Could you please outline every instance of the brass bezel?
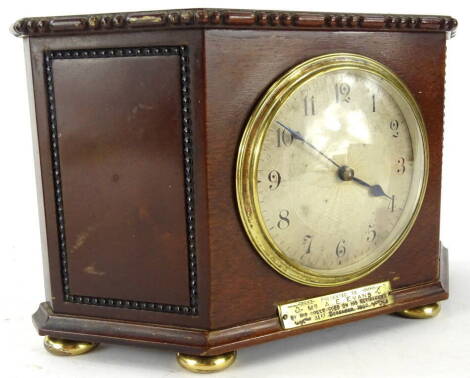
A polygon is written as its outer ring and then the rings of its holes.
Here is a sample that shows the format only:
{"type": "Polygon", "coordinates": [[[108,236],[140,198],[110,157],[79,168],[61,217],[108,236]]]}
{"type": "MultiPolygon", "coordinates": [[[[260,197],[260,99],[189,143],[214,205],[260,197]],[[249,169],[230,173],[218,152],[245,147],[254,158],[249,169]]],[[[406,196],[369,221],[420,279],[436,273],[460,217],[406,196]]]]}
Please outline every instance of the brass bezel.
{"type": "MultiPolygon", "coordinates": [[[[387,260],[398,248],[409,233],[421,207],[426,189],[428,179],[429,161],[428,141],[423,118],[416,102],[406,85],[391,71],[387,67],[376,61],[367,57],[355,54],[345,53],[336,53],[324,55],[310,59],[294,67],[276,81],[267,91],[251,114],[240,143],[236,168],[236,191],[239,210],[244,227],[253,245],[262,258],[277,272],[291,280],[305,285],[324,287],[343,285],[357,280],[372,272],[387,260]],[[371,263],[352,273],[343,275],[324,275],[296,263],[283,254],[272,239],[263,222],[258,200],[256,176],[260,151],[266,132],[278,110],[295,90],[305,82],[320,74],[339,69],[356,69],[366,71],[373,74],[386,81],[401,95],[403,100],[408,104],[417,123],[422,144],[424,170],[418,199],[407,226],[387,251],[371,263]]],[[[416,153],[415,143],[412,150],[416,153]]]]}

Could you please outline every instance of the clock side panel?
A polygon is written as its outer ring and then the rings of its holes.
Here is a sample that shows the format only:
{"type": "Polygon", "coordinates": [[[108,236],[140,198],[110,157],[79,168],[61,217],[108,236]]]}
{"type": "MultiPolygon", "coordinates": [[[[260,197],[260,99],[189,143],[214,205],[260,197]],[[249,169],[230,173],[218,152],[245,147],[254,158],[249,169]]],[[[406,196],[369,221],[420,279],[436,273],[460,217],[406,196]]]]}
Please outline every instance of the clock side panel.
{"type": "Polygon", "coordinates": [[[207,240],[203,231],[207,228],[204,156],[204,132],[201,121],[201,107],[192,105],[204,103],[201,93],[201,33],[178,32],[124,33],[120,35],[30,39],[30,53],[45,217],[50,289],[49,299],[55,313],[195,327],[204,327],[207,321],[206,273],[207,265],[207,240]]]}
{"type": "Polygon", "coordinates": [[[405,288],[437,280],[439,272],[439,233],[444,81],[445,35],[441,33],[345,32],[250,31],[211,30],[205,33],[207,87],[208,179],[211,267],[211,328],[216,329],[276,316],[276,305],[291,300],[318,296],[383,281],[390,280],[394,289],[405,288]],[[422,111],[428,135],[430,159],[429,180],[422,207],[410,234],[393,256],[371,274],[351,284],[333,288],[321,288],[309,287],[290,281],[277,273],[266,264],[252,246],[243,228],[237,208],[235,189],[235,167],[239,144],[246,123],[257,101],[275,80],[293,66],[315,56],[339,52],[362,54],[383,63],[395,72],[407,85],[416,99],[422,111]]]}

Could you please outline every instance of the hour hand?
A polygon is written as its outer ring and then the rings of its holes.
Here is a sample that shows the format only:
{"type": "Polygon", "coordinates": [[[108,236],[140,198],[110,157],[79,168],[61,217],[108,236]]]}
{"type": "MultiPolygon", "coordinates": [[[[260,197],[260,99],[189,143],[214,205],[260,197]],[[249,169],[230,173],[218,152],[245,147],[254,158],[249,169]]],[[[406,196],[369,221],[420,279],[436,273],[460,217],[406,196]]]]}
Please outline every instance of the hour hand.
{"type": "Polygon", "coordinates": [[[373,185],[372,187],[371,185],[369,191],[372,196],[384,196],[388,198],[390,198],[383,190],[381,186],[379,185],[373,185]]]}
{"type": "Polygon", "coordinates": [[[364,181],[354,176],[352,180],[360,184],[369,188],[369,192],[371,196],[377,197],[384,196],[388,198],[388,199],[392,199],[390,196],[385,193],[381,186],[377,184],[375,185],[371,185],[364,181]]]}

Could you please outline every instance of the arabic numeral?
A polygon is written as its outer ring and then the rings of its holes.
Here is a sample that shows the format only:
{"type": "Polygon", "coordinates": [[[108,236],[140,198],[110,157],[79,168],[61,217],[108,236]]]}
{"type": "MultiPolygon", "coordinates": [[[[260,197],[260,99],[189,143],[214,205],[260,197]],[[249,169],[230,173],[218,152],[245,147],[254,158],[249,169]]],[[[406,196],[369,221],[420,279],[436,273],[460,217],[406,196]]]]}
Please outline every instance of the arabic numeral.
{"type": "Polygon", "coordinates": [[[305,254],[310,254],[311,250],[312,240],[313,240],[312,235],[305,235],[303,241],[305,248],[305,254]]]}
{"type": "Polygon", "coordinates": [[[281,177],[280,173],[276,170],[273,170],[269,172],[268,176],[268,180],[270,183],[269,188],[271,191],[276,190],[279,186],[281,182],[281,177]]]}
{"type": "Polygon", "coordinates": [[[349,95],[350,95],[351,89],[349,85],[349,84],[342,82],[344,83],[336,84],[335,85],[336,103],[345,102],[349,103],[351,99],[349,95]]]}
{"type": "Polygon", "coordinates": [[[315,111],[314,96],[305,96],[304,99],[304,115],[307,116],[311,116],[315,115],[315,111]]]}
{"type": "Polygon", "coordinates": [[[396,173],[401,175],[405,173],[405,158],[403,157],[399,157],[401,158],[397,159],[395,170],[396,173]]]}
{"type": "Polygon", "coordinates": [[[377,235],[377,233],[374,228],[373,225],[369,225],[368,228],[367,236],[366,238],[367,242],[373,242],[375,239],[377,235]]]}
{"type": "Polygon", "coordinates": [[[289,215],[289,211],[285,209],[284,209],[279,212],[279,221],[277,222],[277,226],[280,230],[284,230],[288,228],[290,224],[289,215]]]}
{"type": "Polygon", "coordinates": [[[290,146],[293,142],[294,138],[291,133],[290,133],[284,129],[277,129],[277,147],[279,148],[283,146],[287,146],[286,147],[290,146]]]}
{"type": "Polygon", "coordinates": [[[388,204],[388,209],[393,213],[395,209],[395,195],[392,195],[390,199],[389,206],[388,204]]]}
{"type": "Polygon", "coordinates": [[[341,258],[345,256],[346,252],[346,241],[344,240],[340,240],[337,245],[336,250],[336,254],[338,258],[341,258]]]}
{"type": "Polygon", "coordinates": [[[396,138],[399,136],[399,130],[398,132],[399,126],[399,121],[397,120],[392,120],[390,123],[390,128],[392,132],[392,136],[396,138]]]}

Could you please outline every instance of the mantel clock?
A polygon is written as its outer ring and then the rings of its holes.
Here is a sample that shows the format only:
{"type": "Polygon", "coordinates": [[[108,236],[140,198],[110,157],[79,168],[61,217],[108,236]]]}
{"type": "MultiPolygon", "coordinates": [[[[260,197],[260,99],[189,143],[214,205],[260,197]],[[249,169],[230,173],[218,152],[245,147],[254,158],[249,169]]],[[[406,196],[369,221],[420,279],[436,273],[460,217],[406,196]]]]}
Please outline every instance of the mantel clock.
{"type": "Polygon", "coordinates": [[[395,313],[414,318],[429,318],[440,312],[438,302],[448,298],[447,253],[439,238],[445,54],[446,40],[454,34],[457,20],[444,16],[306,13],[270,11],[198,9],[134,13],[23,19],[12,25],[14,34],[24,37],[31,97],[47,299],[32,318],[49,352],[65,355],[85,353],[101,342],[140,344],[175,349],[180,365],[197,372],[217,371],[233,363],[238,348],[382,314],[395,313]]]}

